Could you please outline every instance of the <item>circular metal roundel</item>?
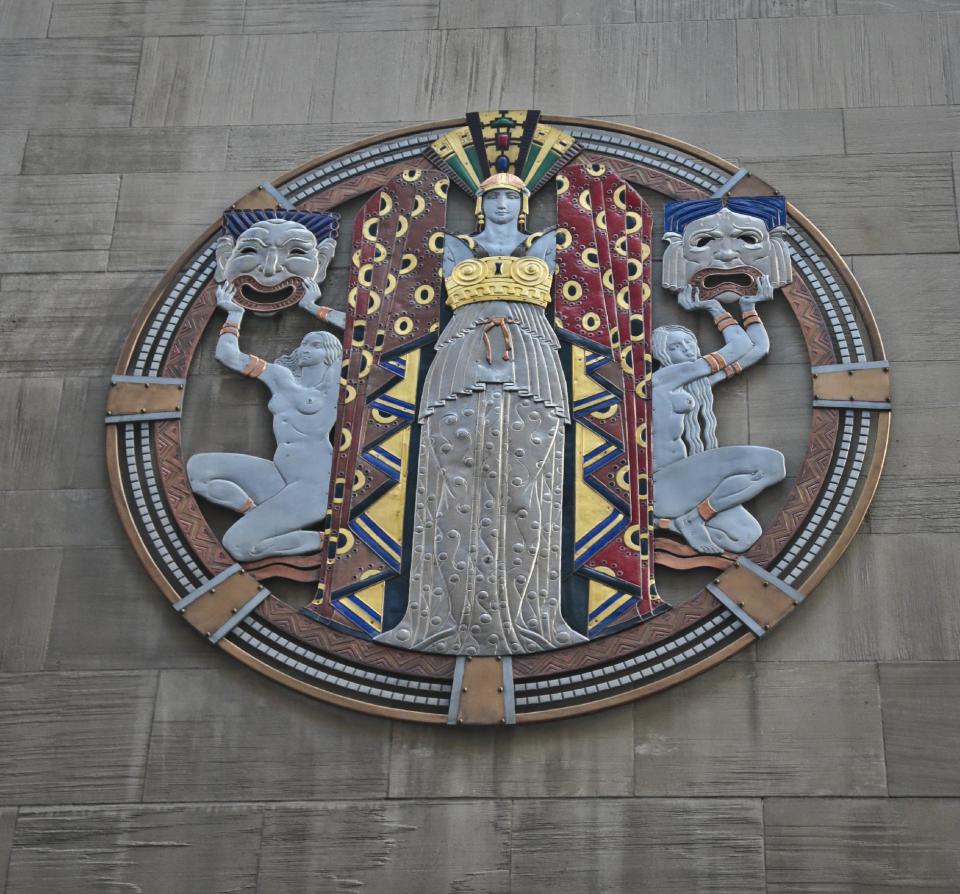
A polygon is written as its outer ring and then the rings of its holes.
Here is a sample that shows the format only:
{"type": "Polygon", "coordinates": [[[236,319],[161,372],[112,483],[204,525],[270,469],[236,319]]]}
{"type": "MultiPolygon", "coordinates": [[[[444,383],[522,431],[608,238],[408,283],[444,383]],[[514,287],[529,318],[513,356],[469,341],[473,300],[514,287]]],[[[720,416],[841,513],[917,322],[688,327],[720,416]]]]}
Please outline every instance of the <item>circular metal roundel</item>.
{"type": "Polygon", "coordinates": [[[761,180],[702,149],[641,129],[589,120],[500,111],[380,135],[319,158],[239,199],[174,265],[143,308],[118,361],[107,405],[107,456],[115,503],[135,550],[165,597],[196,631],[251,668],[305,694],[364,712],[431,723],[525,723],[585,713],[651,694],[706,670],[754,642],[792,614],[849,545],[876,490],[889,434],[889,371],[872,313],[848,267],[817,227],[761,180]],[[735,446],[718,403],[723,445],[695,404],[736,374],[759,384],[788,365],[801,377],[781,385],[810,408],[781,426],[769,399],[767,444],[799,430],[810,438],[784,458],[770,447],[735,446]],[[225,394],[269,397],[278,445],[274,458],[182,451],[181,433],[215,429],[227,398],[203,406],[199,357],[207,382],[230,378],[225,394]],[[280,320],[302,327],[274,362],[244,353],[283,333],[280,320]],[[545,439],[551,446],[525,465],[523,452],[545,439]],[[673,462],[690,463],[684,475],[668,475],[673,462]],[[763,512],[750,501],[767,487],[763,512]]]}

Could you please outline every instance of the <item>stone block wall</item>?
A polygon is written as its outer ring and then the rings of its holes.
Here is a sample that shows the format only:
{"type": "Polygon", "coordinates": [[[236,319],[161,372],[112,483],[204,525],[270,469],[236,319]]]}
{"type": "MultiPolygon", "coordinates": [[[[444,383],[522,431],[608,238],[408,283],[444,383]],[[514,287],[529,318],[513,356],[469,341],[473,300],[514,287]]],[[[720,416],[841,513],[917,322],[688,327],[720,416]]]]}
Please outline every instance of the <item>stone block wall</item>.
{"type": "MultiPolygon", "coordinates": [[[[960,274],[960,2],[943,0],[0,0],[0,892],[417,892],[862,892],[956,891],[960,874],[960,465],[960,360],[956,349],[960,274]],[[520,730],[435,729],[361,716],[308,700],[243,668],[204,642],[169,610],[131,551],[111,505],[103,456],[102,416],[109,373],[135,315],[166,268],[225,206],[257,184],[330,149],[395,126],[497,107],[606,118],[661,131],[732,158],[777,186],[824,228],[854,267],[875,310],[893,367],[895,415],[886,473],[867,522],[842,562],[797,615],[753,649],[692,682],[635,704],[576,720],[520,730]]],[[[771,424],[774,408],[747,405],[756,425],[771,424]]],[[[230,423],[241,438],[252,423],[239,406],[230,423]]]]}

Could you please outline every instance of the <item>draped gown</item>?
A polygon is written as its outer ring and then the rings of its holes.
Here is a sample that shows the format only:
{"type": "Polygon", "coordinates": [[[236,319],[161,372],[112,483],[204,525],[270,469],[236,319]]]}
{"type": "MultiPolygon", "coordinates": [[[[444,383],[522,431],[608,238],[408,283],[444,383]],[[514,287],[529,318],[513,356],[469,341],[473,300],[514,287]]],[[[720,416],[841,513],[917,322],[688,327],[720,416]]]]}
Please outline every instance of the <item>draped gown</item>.
{"type": "MultiPolygon", "coordinates": [[[[570,419],[567,389],[560,362],[558,338],[541,305],[497,297],[499,282],[509,294],[512,281],[540,276],[548,292],[552,271],[541,258],[525,258],[523,244],[511,256],[490,258],[499,275],[490,277],[489,299],[458,306],[438,339],[435,358],[427,374],[420,405],[421,438],[407,610],[400,623],[377,640],[406,648],[460,655],[505,655],[550,650],[585,640],[564,621],[561,611],[561,557],[564,452],[564,427],[570,419]]],[[[457,268],[476,260],[457,263],[447,281],[457,280],[457,268]]],[[[474,247],[474,258],[488,257],[480,246],[474,247]]]]}

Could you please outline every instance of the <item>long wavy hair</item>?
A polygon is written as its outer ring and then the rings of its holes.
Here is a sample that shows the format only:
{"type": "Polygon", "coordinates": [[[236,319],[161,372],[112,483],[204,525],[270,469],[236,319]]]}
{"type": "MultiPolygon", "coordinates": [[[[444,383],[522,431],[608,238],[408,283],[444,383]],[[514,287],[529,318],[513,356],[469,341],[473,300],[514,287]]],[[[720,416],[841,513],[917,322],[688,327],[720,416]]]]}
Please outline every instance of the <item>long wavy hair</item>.
{"type": "MultiPolygon", "coordinates": [[[[717,421],[714,411],[714,401],[708,374],[689,383],[684,387],[694,400],[694,407],[684,414],[683,437],[690,455],[702,452],[706,449],[712,449],[718,446],[716,433],[717,421]]],[[[665,325],[656,328],[652,335],[651,353],[661,366],[668,366],[673,364],[667,349],[667,343],[671,334],[681,333],[692,338],[697,347],[697,357],[701,356],[700,348],[694,333],[686,327],[678,325],[665,325]]]]}
{"type": "MultiPolygon", "coordinates": [[[[336,336],[329,332],[319,330],[305,335],[304,340],[311,335],[322,335],[324,342],[325,361],[328,366],[338,363],[342,354],[342,344],[336,336]]],[[[289,369],[296,376],[300,375],[302,368],[300,353],[300,345],[295,349],[276,358],[274,362],[289,369]]]]}

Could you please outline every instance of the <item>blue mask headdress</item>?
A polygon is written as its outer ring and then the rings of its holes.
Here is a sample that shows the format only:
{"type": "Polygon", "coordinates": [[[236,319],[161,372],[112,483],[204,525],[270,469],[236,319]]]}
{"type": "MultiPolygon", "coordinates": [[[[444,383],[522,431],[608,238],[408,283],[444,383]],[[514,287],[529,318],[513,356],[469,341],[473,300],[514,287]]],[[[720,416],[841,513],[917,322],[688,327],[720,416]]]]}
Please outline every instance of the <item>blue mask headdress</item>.
{"type": "Polygon", "coordinates": [[[682,234],[685,226],[691,222],[716,213],[725,207],[736,213],[752,216],[763,220],[769,230],[786,224],[786,199],[781,196],[725,197],[690,201],[676,201],[667,203],[664,210],[664,231],[682,234]]]}
{"type": "Polygon", "coordinates": [[[247,229],[260,221],[276,219],[298,222],[312,232],[319,243],[328,238],[336,238],[338,234],[340,214],[331,213],[254,209],[227,211],[223,216],[223,231],[236,239],[247,229]]]}

